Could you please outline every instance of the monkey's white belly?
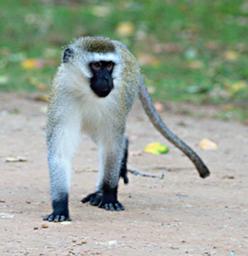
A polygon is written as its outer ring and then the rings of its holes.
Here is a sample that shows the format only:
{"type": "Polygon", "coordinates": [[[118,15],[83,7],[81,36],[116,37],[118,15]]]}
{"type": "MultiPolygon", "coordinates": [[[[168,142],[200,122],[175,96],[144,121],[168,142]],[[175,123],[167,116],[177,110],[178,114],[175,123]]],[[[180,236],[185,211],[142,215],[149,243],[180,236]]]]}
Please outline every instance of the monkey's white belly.
{"type": "Polygon", "coordinates": [[[81,106],[82,112],[82,123],[81,127],[83,132],[89,135],[95,140],[96,140],[101,136],[109,136],[113,130],[114,125],[117,120],[116,119],[116,112],[118,112],[117,104],[113,101],[112,97],[108,97],[110,98],[100,99],[95,98],[87,102],[81,106]]]}

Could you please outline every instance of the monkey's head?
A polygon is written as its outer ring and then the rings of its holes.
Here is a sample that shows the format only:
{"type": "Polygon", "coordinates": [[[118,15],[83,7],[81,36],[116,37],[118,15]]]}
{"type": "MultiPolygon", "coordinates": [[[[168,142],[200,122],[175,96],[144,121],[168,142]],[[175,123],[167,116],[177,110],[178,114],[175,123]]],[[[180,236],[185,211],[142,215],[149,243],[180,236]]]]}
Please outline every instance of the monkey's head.
{"type": "MultiPolygon", "coordinates": [[[[78,84],[81,78],[83,87],[88,86],[93,93],[97,96],[102,98],[108,96],[115,87],[115,80],[118,76],[120,71],[120,58],[117,50],[114,43],[110,39],[102,37],[83,37],[78,39],[71,44],[64,50],[62,58],[63,66],[67,68],[71,72],[78,76],[74,80],[77,80],[78,84]]],[[[88,90],[85,88],[81,88],[83,91],[88,90]]]]}

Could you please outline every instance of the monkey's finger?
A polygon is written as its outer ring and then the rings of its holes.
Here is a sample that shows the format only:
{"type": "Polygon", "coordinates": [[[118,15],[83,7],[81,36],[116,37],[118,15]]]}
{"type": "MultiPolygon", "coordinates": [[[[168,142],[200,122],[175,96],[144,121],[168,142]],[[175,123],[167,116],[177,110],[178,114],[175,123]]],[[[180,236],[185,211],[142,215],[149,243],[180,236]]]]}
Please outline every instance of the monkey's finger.
{"type": "Polygon", "coordinates": [[[54,221],[54,216],[55,215],[51,214],[50,215],[49,214],[45,220],[49,221],[50,222],[54,221]]]}
{"type": "Polygon", "coordinates": [[[105,203],[101,201],[98,206],[98,207],[106,210],[110,210],[109,205],[108,203],[105,203]]]}
{"type": "Polygon", "coordinates": [[[55,216],[53,221],[56,222],[60,222],[60,215],[57,215],[55,216]]]}
{"type": "Polygon", "coordinates": [[[105,203],[104,203],[101,201],[98,205],[99,208],[104,208],[105,210],[105,203]]]}
{"type": "Polygon", "coordinates": [[[54,216],[52,215],[50,215],[47,220],[50,222],[54,221],[54,216]]]}
{"type": "Polygon", "coordinates": [[[47,221],[49,216],[50,215],[47,215],[42,218],[43,221],[47,221]]]}
{"type": "Polygon", "coordinates": [[[108,204],[105,204],[104,207],[106,210],[111,211],[113,209],[114,210],[113,206],[110,204],[112,203],[108,204]]]}
{"type": "Polygon", "coordinates": [[[100,198],[93,198],[95,199],[91,199],[89,203],[90,203],[90,205],[94,206],[98,206],[101,200],[100,198]]]}
{"type": "Polygon", "coordinates": [[[61,215],[59,221],[62,222],[66,220],[66,217],[62,215],[62,217],[61,215]]]}
{"type": "Polygon", "coordinates": [[[122,204],[118,202],[119,203],[115,203],[115,210],[118,211],[123,211],[125,209],[123,205],[122,204]]]}
{"type": "Polygon", "coordinates": [[[94,206],[98,206],[101,201],[102,197],[97,195],[93,197],[90,199],[90,204],[94,206]]]}
{"type": "Polygon", "coordinates": [[[81,200],[82,203],[86,203],[90,201],[91,195],[89,195],[85,197],[81,200]]]}
{"type": "Polygon", "coordinates": [[[116,210],[113,204],[111,203],[108,205],[109,209],[109,210],[114,211],[116,210]]]}
{"type": "Polygon", "coordinates": [[[108,203],[104,204],[100,207],[108,211],[115,211],[116,210],[113,205],[112,203],[108,203]]]}

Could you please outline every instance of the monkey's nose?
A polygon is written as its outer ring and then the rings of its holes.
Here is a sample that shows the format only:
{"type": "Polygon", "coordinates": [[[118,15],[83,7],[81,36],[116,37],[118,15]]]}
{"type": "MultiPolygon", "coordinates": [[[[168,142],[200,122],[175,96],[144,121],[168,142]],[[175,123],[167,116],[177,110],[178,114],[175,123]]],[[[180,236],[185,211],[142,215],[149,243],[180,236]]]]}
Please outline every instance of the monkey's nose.
{"type": "Polygon", "coordinates": [[[109,84],[111,80],[108,76],[104,76],[103,78],[103,82],[104,81],[108,84],[109,84]]]}

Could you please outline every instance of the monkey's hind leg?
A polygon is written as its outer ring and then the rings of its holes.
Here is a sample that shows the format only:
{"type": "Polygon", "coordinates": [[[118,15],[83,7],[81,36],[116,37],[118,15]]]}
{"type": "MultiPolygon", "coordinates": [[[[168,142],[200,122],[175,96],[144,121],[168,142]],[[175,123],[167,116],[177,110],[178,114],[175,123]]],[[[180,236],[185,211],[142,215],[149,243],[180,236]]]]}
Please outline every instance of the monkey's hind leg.
{"type": "Polygon", "coordinates": [[[128,158],[128,150],[129,142],[127,136],[125,139],[125,145],[124,154],[122,159],[120,173],[120,177],[124,179],[123,180],[124,184],[128,184],[129,183],[128,174],[127,164],[128,158]]]}
{"type": "Polygon", "coordinates": [[[90,202],[89,203],[94,206],[97,206],[106,210],[116,211],[120,211],[124,210],[124,206],[118,201],[118,182],[121,175],[127,181],[126,169],[127,153],[127,140],[126,142],[123,136],[122,138],[118,139],[111,145],[106,143],[103,147],[100,147],[100,157],[101,159],[100,164],[100,168],[98,181],[97,188],[96,192],[89,195],[82,199],[82,203],[90,202]]]}

